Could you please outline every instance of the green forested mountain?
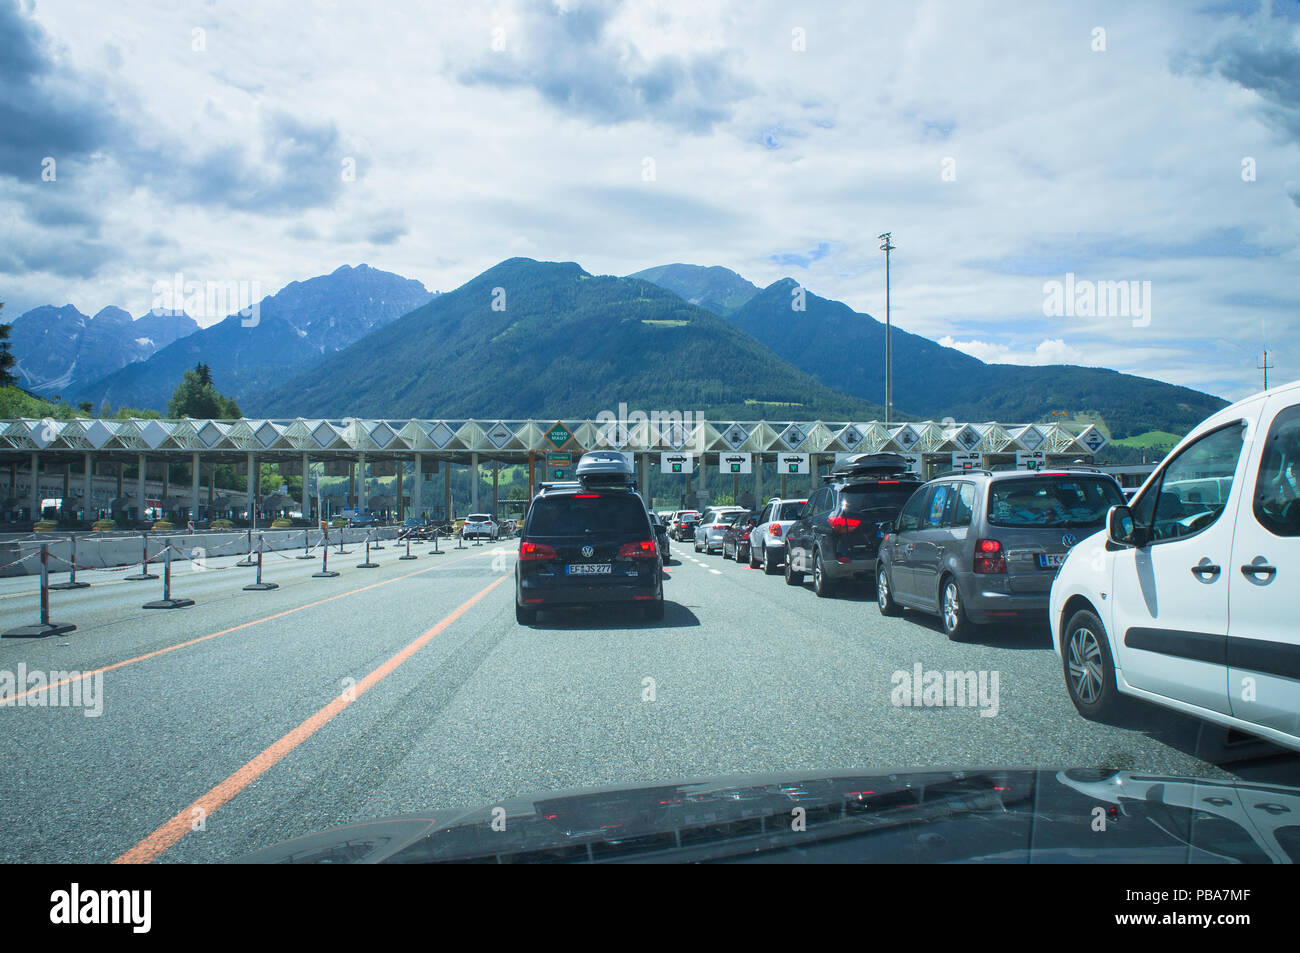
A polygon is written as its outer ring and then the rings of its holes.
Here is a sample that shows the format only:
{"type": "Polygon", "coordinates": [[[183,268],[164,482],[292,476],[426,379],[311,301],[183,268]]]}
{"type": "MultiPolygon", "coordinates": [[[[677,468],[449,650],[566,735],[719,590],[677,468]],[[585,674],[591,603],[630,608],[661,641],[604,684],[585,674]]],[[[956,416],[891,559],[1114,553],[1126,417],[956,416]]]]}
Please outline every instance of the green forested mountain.
{"type": "Polygon", "coordinates": [[[874,419],[884,414],[877,404],[834,392],[713,313],[645,280],[588,274],[575,263],[546,263],[515,257],[492,268],[455,290],[440,296],[292,378],[240,399],[246,412],[256,415],[418,417],[592,417],[626,403],[630,409],[698,411],[716,419],[874,419]]]}
{"type": "MultiPolygon", "coordinates": [[[[1064,365],[1030,366],[985,363],[964,353],[894,327],[892,353],[895,416],[983,421],[1033,422],[1056,410],[1099,415],[1116,439],[1160,430],[1182,433],[1227,403],[1219,398],[1184,387],[1105,369],[1064,365]]],[[[884,325],[870,316],[853,311],[848,305],[804,291],[805,311],[792,308],[792,292],[799,286],[789,278],[771,284],[735,309],[722,312],[724,318],[830,388],[867,400],[883,403],[884,325]]],[[[672,265],[638,274],[663,273],[670,287],[704,286],[709,280],[698,266],[672,265]]]]}
{"type": "Polygon", "coordinates": [[[758,287],[735,272],[720,266],[700,266],[685,264],[669,264],[639,271],[627,277],[646,280],[673,292],[687,301],[722,315],[735,311],[760,291],[758,287]]]}

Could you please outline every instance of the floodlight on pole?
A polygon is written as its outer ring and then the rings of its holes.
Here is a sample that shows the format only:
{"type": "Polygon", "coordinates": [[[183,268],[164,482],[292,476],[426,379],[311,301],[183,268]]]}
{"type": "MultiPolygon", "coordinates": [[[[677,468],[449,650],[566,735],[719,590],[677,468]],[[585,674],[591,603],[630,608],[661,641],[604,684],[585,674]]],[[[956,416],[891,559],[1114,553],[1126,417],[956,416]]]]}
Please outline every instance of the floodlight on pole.
{"type": "Polygon", "coordinates": [[[885,423],[889,424],[892,410],[892,364],[891,341],[890,286],[890,253],[896,246],[891,243],[891,232],[887,232],[880,235],[881,242],[880,249],[885,252],[886,260],[886,323],[885,360],[885,423]]]}

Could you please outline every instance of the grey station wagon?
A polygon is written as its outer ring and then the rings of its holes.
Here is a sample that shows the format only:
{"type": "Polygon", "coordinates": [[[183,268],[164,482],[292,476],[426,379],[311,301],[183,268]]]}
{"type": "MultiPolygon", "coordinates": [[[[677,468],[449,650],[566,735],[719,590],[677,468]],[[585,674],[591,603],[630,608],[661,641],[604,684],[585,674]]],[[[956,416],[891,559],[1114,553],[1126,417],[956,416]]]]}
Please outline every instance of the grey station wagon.
{"type": "Polygon", "coordinates": [[[947,474],[924,485],[907,501],[882,542],[877,569],[877,603],[883,615],[898,615],[904,607],[939,615],[949,638],[957,642],[972,638],[976,625],[997,621],[1035,621],[1046,618],[1052,583],[1071,546],[1103,529],[1109,507],[1124,504],[1123,492],[1113,477],[1092,469],[1072,468],[1063,470],[994,472],[975,470],[947,474]]]}

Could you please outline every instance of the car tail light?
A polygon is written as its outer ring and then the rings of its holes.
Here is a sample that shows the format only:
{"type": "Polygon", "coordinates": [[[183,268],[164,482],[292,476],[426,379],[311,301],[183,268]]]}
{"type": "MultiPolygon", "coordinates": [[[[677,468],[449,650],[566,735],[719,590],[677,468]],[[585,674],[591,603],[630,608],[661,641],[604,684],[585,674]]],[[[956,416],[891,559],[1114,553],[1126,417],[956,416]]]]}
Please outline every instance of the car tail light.
{"type": "Polygon", "coordinates": [[[861,520],[856,518],[843,516],[835,516],[829,518],[829,523],[833,531],[837,533],[848,533],[858,529],[861,525],[861,520]]]}
{"type": "Polygon", "coordinates": [[[520,543],[519,560],[540,560],[557,558],[557,551],[547,544],[524,541],[520,543]]]}
{"type": "Polygon", "coordinates": [[[750,537],[750,531],[746,531],[741,534],[741,541],[749,541],[750,537]]]}
{"type": "Polygon", "coordinates": [[[1005,554],[999,541],[992,539],[979,539],[976,544],[973,571],[978,574],[1003,574],[1007,572],[1005,554]]]}
{"type": "Polygon", "coordinates": [[[657,550],[655,540],[644,540],[638,542],[626,543],[622,545],[617,553],[618,557],[632,557],[636,558],[645,557],[655,557],[657,550]]]}
{"type": "Polygon", "coordinates": [[[780,538],[782,534],[782,529],[779,523],[771,523],[768,527],[768,533],[773,537],[780,538]]]}
{"type": "Polygon", "coordinates": [[[599,494],[590,493],[588,494],[575,494],[574,497],[576,499],[587,499],[598,498],[599,494]]]}

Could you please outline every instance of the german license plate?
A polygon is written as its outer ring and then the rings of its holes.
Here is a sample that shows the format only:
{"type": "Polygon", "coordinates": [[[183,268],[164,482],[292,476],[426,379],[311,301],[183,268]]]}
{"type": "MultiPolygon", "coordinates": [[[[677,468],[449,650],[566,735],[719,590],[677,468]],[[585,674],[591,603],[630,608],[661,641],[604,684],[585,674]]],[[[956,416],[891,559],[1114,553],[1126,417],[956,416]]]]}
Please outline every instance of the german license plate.
{"type": "Polygon", "coordinates": [[[612,564],[592,564],[569,564],[567,567],[567,573],[571,575],[591,575],[612,574],[612,564]]]}
{"type": "Polygon", "coordinates": [[[1062,566],[1066,558],[1067,554],[1039,554],[1038,561],[1041,568],[1049,568],[1054,569],[1062,566]]]}

